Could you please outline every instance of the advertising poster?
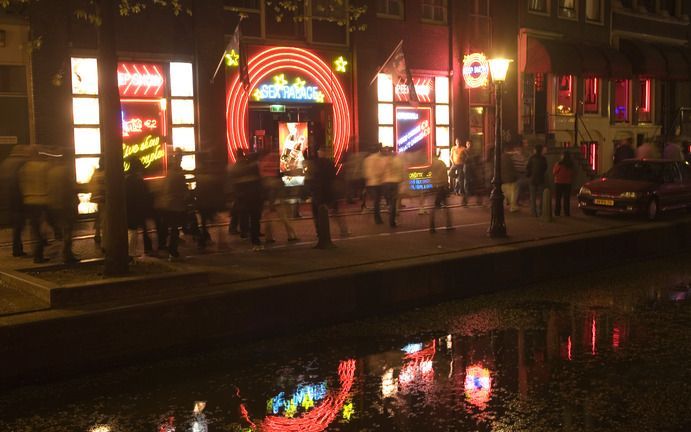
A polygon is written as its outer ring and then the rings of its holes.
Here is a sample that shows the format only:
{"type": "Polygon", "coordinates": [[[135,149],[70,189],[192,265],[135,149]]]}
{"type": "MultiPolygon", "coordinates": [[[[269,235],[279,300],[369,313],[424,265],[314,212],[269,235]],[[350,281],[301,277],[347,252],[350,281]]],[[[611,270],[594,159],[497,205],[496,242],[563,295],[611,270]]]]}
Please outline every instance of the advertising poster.
{"type": "Polygon", "coordinates": [[[305,167],[304,154],[308,147],[308,124],[305,122],[280,122],[278,131],[279,141],[279,151],[280,155],[279,166],[280,171],[283,176],[284,183],[288,186],[298,186],[304,184],[304,171],[305,167]]]}
{"type": "Polygon", "coordinates": [[[417,162],[415,167],[428,166],[431,164],[432,149],[432,131],[431,108],[427,107],[396,107],[396,151],[400,154],[405,153],[409,154],[411,159],[417,162]]]}
{"type": "Polygon", "coordinates": [[[157,177],[165,175],[166,163],[165,128],[164,124],[165,118],[165,113],[161,108],[160,100],[121,100],[121,107],[123,142],[123,157],[125,170],[129,169],[129,158],[136,157],[141,161],[144,167],[144,176],[148,178],[157,177]]]}

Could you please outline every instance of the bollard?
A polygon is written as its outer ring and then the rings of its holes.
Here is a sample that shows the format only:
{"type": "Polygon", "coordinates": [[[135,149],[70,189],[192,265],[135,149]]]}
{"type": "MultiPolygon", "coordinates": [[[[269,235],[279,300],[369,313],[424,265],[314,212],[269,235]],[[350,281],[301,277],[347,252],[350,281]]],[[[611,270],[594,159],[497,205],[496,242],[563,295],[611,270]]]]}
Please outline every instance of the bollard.
{"type": "Polygon", "coordinates": [[[318,207],[317,222],[317,230],[318,242],[315,248],[320,249],[328,249],[336,247],[331,240],[330,227],[328,208],[324,203],[318,207]]]}
{"type": "Polygon", "coordinates": [[[551,190],[548,188],[544,188],[542,196],[542,204],[541,202],[542,210],[541,215],[543,220],[546,222],[553,222],[552,209],[552,205],[551,190]]]}

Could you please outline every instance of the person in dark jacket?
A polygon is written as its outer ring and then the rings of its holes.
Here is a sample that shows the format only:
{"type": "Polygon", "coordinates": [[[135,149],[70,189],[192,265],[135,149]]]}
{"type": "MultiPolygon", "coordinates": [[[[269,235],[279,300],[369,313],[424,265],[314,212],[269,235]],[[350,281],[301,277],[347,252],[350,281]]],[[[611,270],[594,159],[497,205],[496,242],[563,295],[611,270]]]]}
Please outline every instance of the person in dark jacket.
{"type": "Polygon", "coordinates": [[[222,165],[213,160],[206,160],[201,166],[196,175],[195,206],[199,214],[200,222],[200,231],[197,240],[198,247],[203,250],[211,238],[208,232],[208,225],[224,207],[224,197],[222,193],[224,185],[224,171],[222,165]]]}
{"type": "Polygon", "coordinates": [[[249,233],[250,240],[252,244],[253,250],[258,251],[263,249],[260,239],[260,225],[264,199],[264,193],[259,170],[258,155],[253,153],[246,156],[245,160],[238,160],[233,170],[232,180],[235,197],[237,204],[237,211],[241,233],[249,233]]]}
{"type": "Polygon", "coordinates": [[[19,181],[19,174],[20,170],[28,160],[30,153],[28,146],[24,145],[15,145],[9,156],[0,165],[0,226],[9,226],[12,230],[12,253],[14,257],[18,257],[25,256],[21,235],[24,228],[26,217],[22,199],[22,194],[19,181]]]}
{"type": "Polygon", "coordinates": [[[528,161],[526,172],[529,181],[530,199],[530,203],[533,216],[539,216],[542,203],[542,195],[545,188],[545,176],[547,169],[547,163],[546,159],[542,153],[543,149],[543,145],[536,145],[534,149],[534,153],[528,161]],[[537,206],[537,200],[540,199],[540,207],[537,206]]]}
{"type": "Polygon", "coordinates": [[[60,231],[62,242],[62,261],[67,264],[78,262],[78,258],[74,254],[72,248],[72,238],[73,228],[76,220],[78,200],[76,191],[74,185],[74,173],[68,164],[66,156],[62,155],[58,149],[50,149],[50,166],[47,173],[48,199],[48,213],[49,219],[54,221],[56,233],[60,231]]]}
{"type": "Polygon", "coordinates": [[[147,231],[146,218],[152,213],[152,196],[146,183],[143,177],[144,166],[140,160],[135,157],[131,157],[128,162],[130,166],[125,179],[126,207],[129,245],[128,249],[130,257],[136,257],[138,230],[142,228],[145,254],[149,255],[152,254],[152,243],[147,231]]]}
{"type": "Polygon", "coordinates": [[[184,174],[181,168],[182,154],[177,151],[172,158],[172,162],[163,183],[159,205],[161,217],[165,226],[169,256],[169,260],[177,260],[180,256],[178,251],[179,237],[179,229],[185,222],[185,215],[189,192],[187,186],[184,174]]]}
{"type": "Polygon", "coordinates": [[[563,202],[564,216],[570,216],[570,209],[571,187],[575,171],[573,162],[568,151],[564,151],[561,159],[553,166],[553,174],[555,185],[555,193],[556,197],[555,208],[555,215],[560,216],[563,202]]]}

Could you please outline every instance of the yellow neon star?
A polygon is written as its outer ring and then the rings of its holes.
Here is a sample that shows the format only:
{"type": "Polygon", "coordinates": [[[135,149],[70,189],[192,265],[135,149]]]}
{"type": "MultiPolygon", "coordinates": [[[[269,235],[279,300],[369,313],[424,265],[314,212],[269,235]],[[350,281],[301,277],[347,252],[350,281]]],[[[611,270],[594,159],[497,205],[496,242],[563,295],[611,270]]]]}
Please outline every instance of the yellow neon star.
{"type": "Polygon", "coordinates": [[[324,103],[325,99],[325,98],[324,94],[320,91],[318,91],[315,95],[315,101],[319,103],[324,103]]]}
{"type": "Polygon", "coordinates": [[[349,62],[345,60],[343,56],[339,56],[334,62],[336,72],[340,72],[345,73],[346,71],[346,67],[348,63],[349,62]]]}
{"type": "Polygon", "coordinates": [[[225,54],[225,57],[226,65],[230,67],[237,66],[239,65],[239,55],[233,50],[229,51],[231,52],[225,54]]]}
{"type": "Polygon", "coordinates": [[[261,100],[262,99],[261,92],[259,89],[255,89],[252,96],[257,101],[261,100]]]}
{"type": "Polygon", "coordinates": [[[309,410],[310,408],[314,407],[314,402],[312,397],[308,394],[307,394],[304,398],[301,405],[305,410],[309,410]]]}
{"type": "Polygon", "coordinates": [[[352,402],[345,405],[344,404],[342,416],[344,420],[349,421],[354,413],[353,403],[352,402]]]}
{"type": "Polygon", "coordinates": [[[288,405],[284,413],[285,417],[291,418],[294,417],[297,412],[297,406],[292,400],[288,402],[288,405]]]}
{"type": "Polygon", "coordinates": [[[306,81],[301,79],[300,77],[296,77],[294,84],[296,88],[300,89],[303,88],[306,83],[306,81]]]}
{"type": "Polygon", "coordinates": [[[281,75],[274,76],[273,81],[274,79],[274,84],[279,86],[283,86],[287,85],[288,81],[285,78],[284,74],[279,74],[281,75]]]}

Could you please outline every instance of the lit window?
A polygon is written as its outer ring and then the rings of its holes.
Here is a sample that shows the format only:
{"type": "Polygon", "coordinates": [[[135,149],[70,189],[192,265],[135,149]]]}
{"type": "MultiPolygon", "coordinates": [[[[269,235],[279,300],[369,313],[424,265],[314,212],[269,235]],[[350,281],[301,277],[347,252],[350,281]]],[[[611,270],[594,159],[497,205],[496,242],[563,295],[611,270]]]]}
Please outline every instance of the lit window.
{"type": "Polygon", "coordinates": [[[378,120],[379,124],[384,125],[392,125],[394,116],[393,111],[393,104],[378,104],[378,120]]]}
{"type": "Polygon", "coordinates": [[[172,107],[172,123],[176,125],[181,124],[186,125],[190,125],[195,123],[194,118],[194,101],[190,99],[173,99],[171,103],[172,107]]]}
{"type": "Polygon", "coordinates": [[[640,99],[638,111],[638,122],[652,122],[651,113],[651,79],[645,79],[640,81],[640,99]]]}
{"type": "Polygon", "coordinates": [[[557,76],[556,108],[556,114],[573,114],[573,109],[574,96],[573,87],[573,78],[571,75],[557,76]]]}
{"type": "Polygon", "coordinates": [[[72,86],[72,93],[80,95],[98,95],[98,77],[97,60],[94,58],[71,58],[72,86]]]}
{"type": "Polygon", "coordinates": [[[586,0],[586,19],[589,21],[602,22],[602,4],[601,0],[586,0]]]}
{"type": "Polygon", "coordinates": [[[385,74],[379,74],[377,80],[378,101],[383,102],[393,102],[393,86],[392,79],[391,75],[385,74]]]}
{"type": "Polygon", "coordinates": [[[380,15],[392,17],[403,18],[403,0],[377,0],[377,14],[380,15]]]}
{"type": "Polygon", "coordinates": [[[600,82],[598,78],[584,78],[584,113],[591,114],[599,114],[599,106],[600,82]]]}
{"type": "Polygon", "coordinates": [[[436,105],[435,113],[436,123],[440,125],[448,125],[449,123],[449,106],[447,105],[436,105]]]}
{"type": "Polygon", "coordinates": [[[94,171],[98,168],[99,164],[99,158],[89,157],[91,158],[75,158],[75,166],[76,180],[78,184],[86,184],[90,181],[94,171]]]}
{"type": "Polygon", "coordinates": [[[436,129],[436,147],[447,147],[450,145],[450,141],[449,126],[437,126],[436,129]]]}
{"type": "Polygon", "coordinates": [[[73,109],[74,125],[99,125],[99,102],[98,98],[73,98],[73,109]]]}
{"type": "Polygon", "coordinates": [[[629,99],[629,80],[616,80],[614,83],[615,87],[614,96],[614,120],[617,122],[629,122],[629,111],[628,107],[629,99]]]}
{"type": "Polygon", "coordinates": [[[559,4],[558,13],[559,17],[566,18],[577,18],[577,9],[576,5],[577,1],[575,0],[559,0],[559,4]]]}
{"type": "Polygon", "coordinates": [[[548,4],[547,0],[529,0],[529,10],[533,12],[547,13],[549,12],[548,8],[548,4]]]}
{"type": "Polygon", "coordinates": [[[172,134],[173,142],[173,149],[180,149],[186,152],[194,152],[196,146],[195,131],[194,127],[175,127],[172,134]]]}
{"type": "Polygon", "coordinates": [[[83,154],[91,155],[100,154],[101,150],[100,141],[100,128],[75,128],[74,131],[75,154],[80,155],[85,155],[83,154]]]}
{"type": "Polygon", "coordinates": [[[195,161],[195,155],[183,155],[181,161],[181,167],[183,171],[194,171],[196,166],[195,161]]]}
{"type": "Polygon", "coordinates": [[[394,132],[393,127],[389,126],[380,126],[378,135],[379,141],[384,147],[393,147],[394,143],[394,132]]]}
{"type": "Polygon", "coordinates": [[[442,103],[449,104],[449,81],[448,77],[435,77],[435,103],[442,103]]]}
{"type": "Polygon", "coordinates": [[[174,97],[194,97],[193,74],[192,63],[178,63],[174,62],[170,64],[170,74],[171,96],[174,97]]]}
{"type": "Polygon", "coordinates": [[[430,21],[440,23],[447,23],[447,0],[422,0],[422,19],[426,21],[430,21]]]}

